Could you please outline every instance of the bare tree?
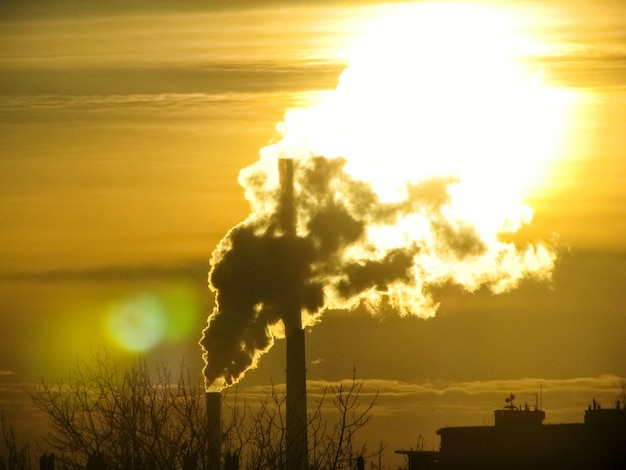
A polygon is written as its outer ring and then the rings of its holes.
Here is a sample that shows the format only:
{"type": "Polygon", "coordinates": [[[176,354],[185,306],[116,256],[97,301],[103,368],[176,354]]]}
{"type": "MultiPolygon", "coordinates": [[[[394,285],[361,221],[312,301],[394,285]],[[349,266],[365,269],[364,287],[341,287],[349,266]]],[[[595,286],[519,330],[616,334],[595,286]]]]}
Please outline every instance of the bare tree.
{"type": "Polygon", "coordinates": [[[381,445],[376,451],[369,453],[366,441],[357,445],[356,437],[359,431],[369,422],[372,409],[378,401],[378,390],[369,402],[361,403],[364,381],[356,379],[356,371],[353,370],[352,380],[345,387],[343,383],[330,387],[331,400],[337,415],[337,421],[329,429],[329,423],[322,416],[323,404],[327,395],[326,389],[310,419],[309,427],[312,446],[310,459],[312,468],[320,468],[335,470],[354,468],[358,457],[378,459],[379,463],[385,448],[381,445]]]}
{"type": "MultiPolygon", "coordinates": [[[[337,470],[354,468],[359,456],[372,460],[371,468],[382,468],[382,456],[385,450],[381,444],[375,451],[368,451],[366,442],[357,443],[358,432],[368,423],[372,409],[377,402],[378,392],[367,403],[361,403],[364,381],[357,380],[355,372],[349,383],[340,383],[324,390],[314,409],[310,412],[308,421],[309,467],[313,469],[337,470]],[[326,413],[334,415],[335,421],[327,420],[326,413]],[[332,406],[328,406],[329,399],[332,406]]],[[[273,386],[258,403],[240,403],[235,391],[234,403],[230,408],[231,413],[224,435],[227,452],[233,452],[240,456],[243,468],[251,470],[282,469],[285,464],[285,428],[284,411],[285,395],[279,394],[273,386]]]]}
{"type": "Polygon", "coordinates": [[[237,455],[242,463],[242,467],[249,470],[282,469],[285,465],[285,456],[284,452],[286,423],[284,414],[285,396],[278,393],[272,384],[271,389],[258,402],[250,403],[244,399],[240,402],[235,388],[234,404],[230,407],[230,417],[223,434],[226,451],[237,455]]]}
{"type": "Polygon", "coordinates": [[[136,359],[125,372],[121,370],[118,362],[101,352],[94,355],[89,362],[82,360],[78,362],[67,383],[60,381],[49,383],[42,381],[31,396],[36,406],[46,414],[50,420],[51,430],[46,437],[47,443],[57,452],[59,461],[67,468],[84,468],[91,456],[100,456],[108,467],[132,470],[143,469],[172,469],[180,467],[185,453],[196,452],[201,460],[204,456],[203,438],[206,432],[202,390],[193,384],[182,368],[177,380],[172,380],[169,368],[164,364],[159,364],[154,380],[144,359],[136,359]]]}
{"type": "Polygon", "coordinates": [[[29,470],[32,468],[31,463],[31,455],[30,444],[27,442],[23,443],[19,443],[13,430],[5,421],[4,412],[0,416],[1,439],[0,444],[0,470],[29,470]]]}
{"type": "MultiPolygon", "coordinates": [[[[173,377],[166,364],[161,364],[152,372],[143,359],[138,359],[122,370],[119,362],[100,351],[87,361],[79,359],[68,381],[41,382],[31,396],[35,404],[50,419],[50,430],[45,440],[57,456],[58,467],[70,470],[88,467],[128,470],[146,470],[192,468],[209,469],[208,428],[204,390],[199,384],[195,384],[182,365],[178,376],[173,377]]],[[[363,384],[353,373],[352,380],[326,388],[309,416],[308,435],[310,444],[309,465],[311,469],[346,470],[354,468],[358,457],[370,458],[370,469],[381,468],[382,446],[369,454],[365,443],[356,444],[358,431],[369,421],[370,413],[377,400],[377,392],[370,401],[361,404],[363,384]]],[[[240,399],[236,392],[223,401],[223,409],[228,410],[222,425],[222,454],[226,459],[239,461],[239,468],[250,470],[284,469],[285,465],[285,395],[272,386],[260,400],[240,399]]]]}

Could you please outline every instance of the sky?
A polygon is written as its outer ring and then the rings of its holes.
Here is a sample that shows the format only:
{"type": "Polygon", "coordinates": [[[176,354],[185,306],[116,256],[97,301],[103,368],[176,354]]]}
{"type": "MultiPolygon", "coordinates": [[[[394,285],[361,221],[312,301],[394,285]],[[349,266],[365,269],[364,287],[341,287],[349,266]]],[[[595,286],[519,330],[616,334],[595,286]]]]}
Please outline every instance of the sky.
{"type": "MultiPolygon", "coordinates": [[[[389,462],[396,462],[393,450],[414,446],[421,434],[432,449],[439,444],[434,432],[441,426],[486,424],[511,391],[531,403],[541,388],[548,422],[579,422],[593,397],[610,405],[620,394],[620,378],[626,377],[624,278],[626,271],[626,8],[621,0],[593,2],[434,2],[435,17],[426,16],[432,3],[319,2],[314,6],[275,2],[61,2],[2,3],[0,19],[0,405],[17,429],[32,434],[36,416],[26,394],[38,380],[65,377],[77,359],[100,347],[127,358],[137,353],[187,366],[199,375],[203,364],[199,340],[215,305],[215,292],[207,287],[212,253],[230,229],[248,218],[255,204],[239,182],[239,171],[253,166],[270,153],[288,152],[298,114],[284,115],[289,108],[320,109],[320,122],[311,111],[313,130],[336,126],[344,141],[319,141],[319,148],[358,153],[369,147],[389,153],[367,157],[374,175],[396,176],[423,170],[422,162],[443,162],[451,153],[474,180],[474,215],[497,213],[505,191],[515,185],[534,216],[520,216],[515,242],[548,247],[554,256],[543,267],[550,275],[528,268],[507,292],[494,293],[492,283],[480,281],[470,289],[461,282],[430,282],[427,292],[437,307],[431,319],[384,304],[373,310],[329,308],[307,328],[307,376],[311,391],[358,374],[369,391],[380,390],[369,442],[386,441],[389,462]],[[509,81],[500,89],[511,69],[491,67],[491,59],[504,60],[499,45],[510,45],[538,86],[509,81]],[[394,117],[392,103],[414,103],[402,94],[407,81],[424,90],[422,114],[404,109],[394,117]],[[497,34],[515,29],[525,41],[506,43],[512,36],[475,37],[477,29],[497,34]],[[394,123],[389,139],[400,146],[376,147],[388,121],[394,123]],[[425,31],[424,35],[386,39],[390,31],[425,31]],[[517,188],[533,164],[539,168],[528,183],[517,188]],[[440,20],[430,32],[423,17],[440,20]],[[488,52],[458,54],[466,47],[488,52]],[[441,109],[445,127],[435,127],[441,109]],[[330,95],[330,106],[315,108],[330,95]],[[485,15],[472,16],[476,4],[485,15]]],[[[251,393],[284,379],[284,341],[279,340],[241,380],[238,387],[251,393]]]]}

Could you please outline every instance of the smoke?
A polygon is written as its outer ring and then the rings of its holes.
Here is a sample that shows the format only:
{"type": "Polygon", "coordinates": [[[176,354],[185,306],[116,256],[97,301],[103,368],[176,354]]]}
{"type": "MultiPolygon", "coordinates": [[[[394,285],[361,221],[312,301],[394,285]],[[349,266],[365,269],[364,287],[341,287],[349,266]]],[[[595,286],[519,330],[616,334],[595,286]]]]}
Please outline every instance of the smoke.
{"type": "Polygon", "coordinates": [[[201,341],[206,361],[204,372],[208,388],[220,389],[239,380],[284,333],[282,318],[285,302],[292,296],[298,298],[303,310],[303,325],[310,326],[320,320],[323,311],[330,309],[351,309],[363,304],[374,313],[383,302],[389,302],[400,314],[427,317],[435,314],[437,306],[430,292],[433,287],[453,282],[471,291],[485,285],[498,293],[513,288],[526,276],[549,278],[555,256],[546,245],[540,244],[518,248],[511,242],[484,238],[469,222],[454,219],[447,214],[451,201],[448,191],[454,180],[431,179],[407,189],[406,200],[383,202],[370,185],[349,176],[345,170],[346,160],[339,158],[309,157],[296,161],[294,203],[297,216],[297,237],[290,237],[282,232],[278,218],[279,185],[269,186],[268,181],[278,181],[277,168],[270,169],[262,161],[242,171],[241,181],[258,210],[229,231],[213,253],[210,286],[216,293],[216,308],[210,316],[201,341]]]}
{"type": "Polygon", "coordinates": [[[219,390],[238,381],[285,332],[282,317],[288,299],[297,299],[302,307],[302,325],[313,326],[328,309],[352,309],[363,305],[375,314],[384,303],[390,305],[401,315],[434,316],[439,304],[432,294],[435,287],[453,283],[471,292],[483,286],[498,294],[514,288],[525,278],[550,279],[556,256],[550,246],[542,242],[515,244],[512,235],[532,221],[532,209],[520,201],[524,185],[532,175],[533,158],[551,149],[525,145],[520,133],[530,137],[543,122],[539,106],[546,107],[546,90],[533,81],[525,81],[518,67],[494,52],[494,66],[486,67],[490,43],[482,34],[480,49],[471,44],[472,35],[454,46],[460,61],[425,55],[423,44],[407,39],[412,24],[407,31],[393,31],[399,42],[390,44],[390,49],[373,48],[366,61],[360,55],[340,77],[338,88],[315,107],[287,111],[277,141],[261,150],[259,160],[241,171],[239,181],[252,208],[248,217],[228,232],[213,252],[209,283],[217,299],[200,342],[206,363],[204,372],[207,389],[219,390]],[[280,212],[281,191],[278,162],[282,158],[294,159],[294,234],[286,233],[280,212]],[[443,84],[435,86],[438,77],[443,77],[443,84]],[[479,53],[475,63],[469,59],[479,53]]]}

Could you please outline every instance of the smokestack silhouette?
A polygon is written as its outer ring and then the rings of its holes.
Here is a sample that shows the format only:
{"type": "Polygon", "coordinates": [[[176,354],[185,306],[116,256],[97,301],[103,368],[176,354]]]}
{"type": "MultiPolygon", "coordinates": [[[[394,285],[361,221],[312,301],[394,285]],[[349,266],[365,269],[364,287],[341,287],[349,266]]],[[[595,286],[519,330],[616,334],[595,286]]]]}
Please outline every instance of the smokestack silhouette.
{"type": "Polygon", "coordinates": [[[206,402],[207,428],[207,447],[209,470],[220,470],[221,452],[221,392],[205,392],[206,402]]]}
{"type": "MultiPolygon", "coordinates": [[[[306,470],[308,465],[307,430],[306,372],[304,331],[302,325],[300,299],[297,291],[291,289],[285,293],[283,319],[287,344],[286,373],[286,454],[287,470],[306,470]]],[[[281,192],[280,197],[279,218],[282,230],[289,246],[296,237],[296,225],[293,176],[294,170],[292,159],[280,159],[278,163],[279,167],[279,176],[281,192]]]]}

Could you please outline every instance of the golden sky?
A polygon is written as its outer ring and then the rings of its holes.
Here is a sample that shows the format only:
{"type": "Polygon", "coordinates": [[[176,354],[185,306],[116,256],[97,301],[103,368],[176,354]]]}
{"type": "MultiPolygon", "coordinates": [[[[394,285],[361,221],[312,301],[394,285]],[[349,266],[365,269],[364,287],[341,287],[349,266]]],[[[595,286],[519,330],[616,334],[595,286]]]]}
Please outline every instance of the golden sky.
{"type": "MultiPolygon", "coordinates": [[[[239,171],[259,159],[259,150],[273,138],[287,108],[309,105],[334,88],[354,49],[390,11],[414,7],[413,2],[392,7],[371,2],[319,2],[317,6],[289,6],[272,2],[131,2],[123,8],[91,1],[3,5],[0,11],[0,317],[0,385],[4,391],[47,374],[64,374],[77,355],[98,344],[116,349],[115,312],[156,307],[162,314],[164,332],[150,354],[185,359],[195,368],[200,362],[197,340],[214,300],[206,285],[210,254],[228,229],[248,216],[249,206],[237,181],[239,171]]],[[[520,232],[519,238],[555,242],[558,255],[552,283],[527,282],[511,293],[496,297],[482,290],[470,295],[448,286],[435,293],[440,309],[435,319],[399,318],[390,312],[374,319],[367,314],[331,313],[307,335],[310,380],[336,380],[351,375],[353,364],[362,378],[393,387],[422,387],[427,383],[484,383],[495,396],[517,380],[536,378],[528,388],[561,380],[562,390],[584,377],[584,390],[607,389],[606,376],[626,377],[623,286],[626,258],[626,8],[622,1],[481,2],[488,11],[496,4],[513,22],[504,24],[531,39],[532,47],[522,50],[523,62],[548,85],[564,92],[569,100],[558,151],[524,201],[534,209],[534,221],[520,232]]],[[[458,407],[472,393],[450,396],[440,390],[425,398],[413,388],[406,403],[382,402],[388,420],[404,409],[428,422],[423,431],[416,422],[405,421],[399,428],[422,435],[443,424],[464,424],[448,414],[444,423],[423,415],[432,398],[445,409],[445,396],[458,407]]],[[[280,343],[249,377],[250,386],[282,379],[282,351],[280,343]]],[[[425,48],[441,59],[469,37],[439,37],[425,48]]],[[[511,152],[539,138],[521,130],[511,152]]],[[[455,69],[453,80],[469,80],[472,63],[455,69]]],[[[451,22],[455,11],[475,2],[448,3],[451,22]]],[[[569,420],[588,403],[573,403],[574,414],[554,411],[569,420]]],[[[477,89],[478,102],[489,99],[485,90],[477,89]]],[[[522,156],[514,163],[522,169],[528,162],[522,156]]],[[[393,445],[411,447],[415,439],[393,445]]],[[[481,402],[483,410],[500,404],[481,402]]],[[[542,122],[540,111],[530,121],[542,122]]],[[[10,398],[0,398],[3,409],[10,398]]]]}

